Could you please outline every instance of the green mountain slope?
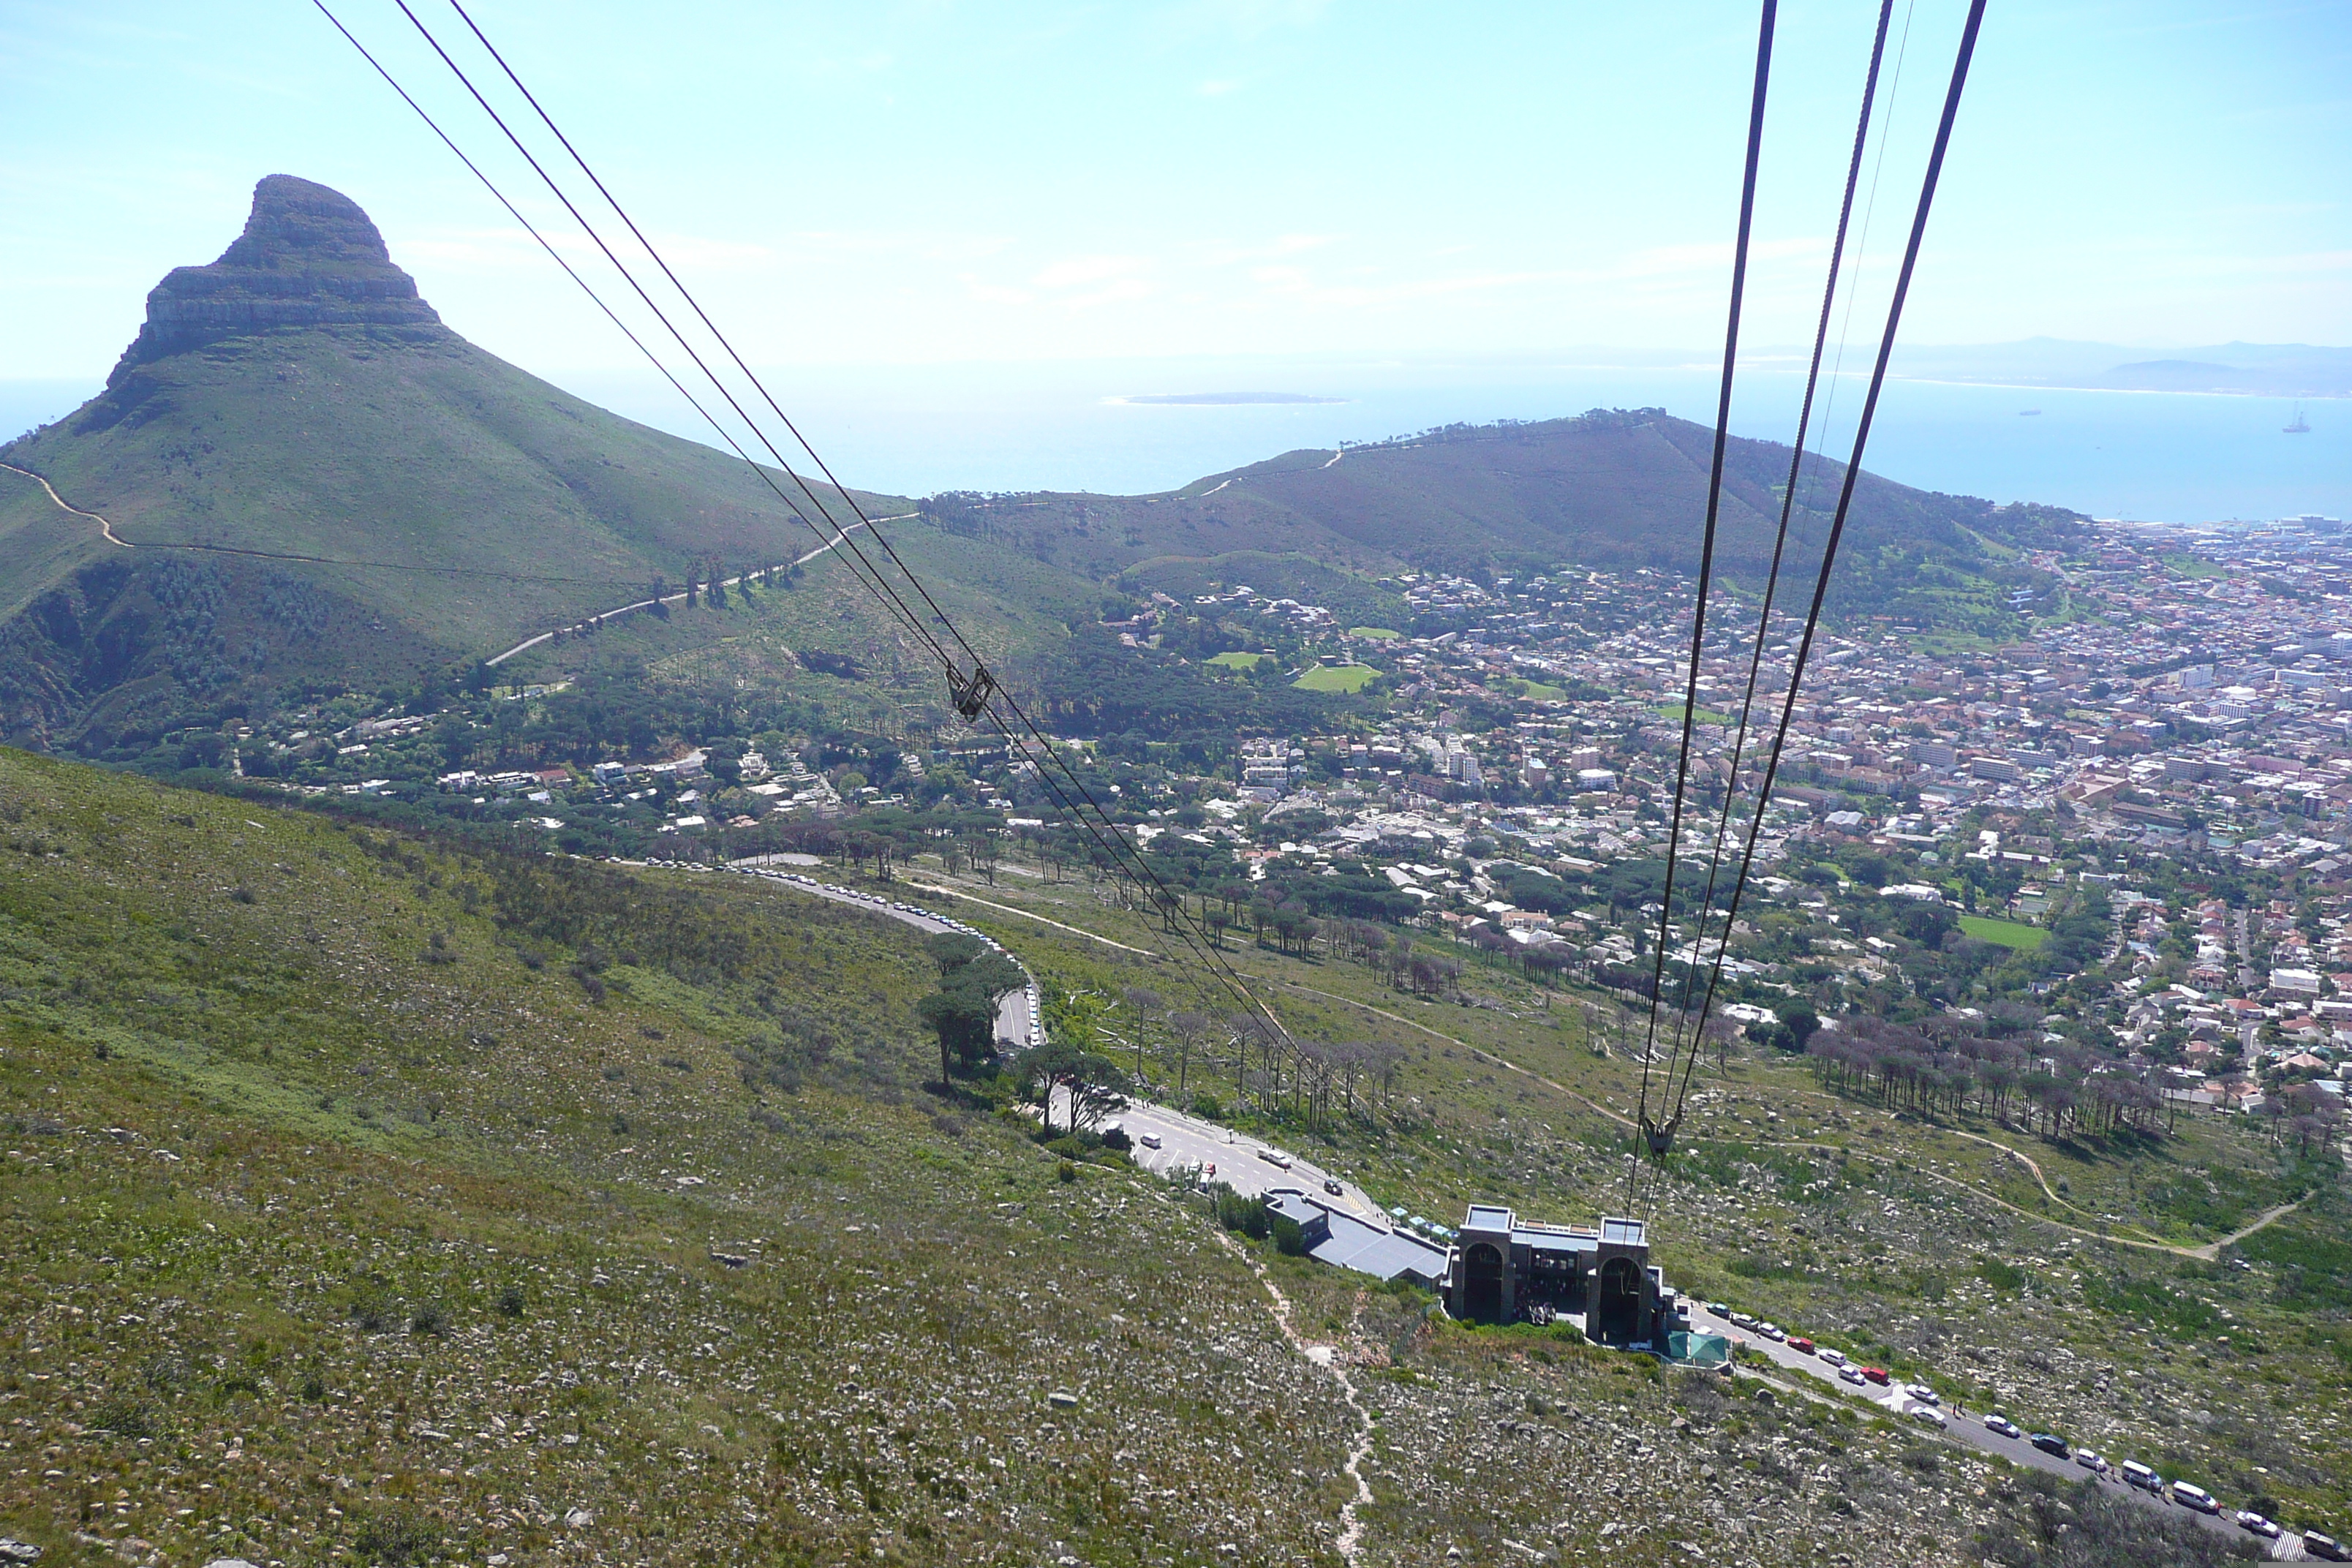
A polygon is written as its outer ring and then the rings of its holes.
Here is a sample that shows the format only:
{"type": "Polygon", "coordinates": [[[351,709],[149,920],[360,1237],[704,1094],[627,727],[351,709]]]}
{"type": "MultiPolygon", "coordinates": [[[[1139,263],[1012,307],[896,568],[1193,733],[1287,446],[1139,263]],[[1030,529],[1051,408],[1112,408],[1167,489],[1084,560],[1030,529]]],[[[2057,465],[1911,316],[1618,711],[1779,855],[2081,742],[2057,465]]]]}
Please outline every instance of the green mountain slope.
{"type": "MultiPolygon", "coordinates": [[[[1372,574],[1408,566],[1445,572],[1541,569],[1565,563],[1611,569],[1692,570],[1698,560],[1712,443],[1711,429],[1649,408],[1521,425],[1450,427],[1406,440],[1328,451],[1297,451],[1154,497],[1047,495],[933,497],[925,509],[942,521],[1095,575],[1142,564],[1148,575],[1168,558],[1218,558],[1249,551],[1309,557],[1372,574]]],[[[2064,539],[2077,516],[2054,508],[2011,506],[1917,490],[1864,472],[1858,486],[1838,576],[1846,603],[1879,602],[1922,562],[1979,573],[2000,570],[2010,547],[2064,539]]],[[[1717,559],[1736,579],[1759,579],[1768,565],[1790,457],[1785,445],[1736,438],[1728,446],[1717,559]]],[[[1843,475],[1843,464],[1809,465],[1792,526],[1791,564],[1807,571],[1818,559],[1843,475]]]]}
{"type": "MultiPolygon", "coordinates": [[[[0,451],[0,460],[47,479],[70,506],[103,515],[128,549],[108,542],[94,520],[62,510],[31,479],[0,471],[0,616],[10,616],[0,707],[15,732],[38,734],[89,720],[128,725],[143,701],[222,700],[276,680],[330,686],[414,680],[422,668],[478,658],[535,632],[642,595],[656,576],[676,584],[699,563],[764,566],[811,549],[815,538],[733,457],[618,418],[481,352],[439,323],[356,205],[322,186],[277,175],[260,182],[247,230],[216,264],[176,269],[150,296],[148,322],[97,399],[0,451]],[[327,564],[223,552],[241,551],[370,564],[327,564]]],[[[868,510],[904,512],[905,503],[867,496],[868,510]]]]}

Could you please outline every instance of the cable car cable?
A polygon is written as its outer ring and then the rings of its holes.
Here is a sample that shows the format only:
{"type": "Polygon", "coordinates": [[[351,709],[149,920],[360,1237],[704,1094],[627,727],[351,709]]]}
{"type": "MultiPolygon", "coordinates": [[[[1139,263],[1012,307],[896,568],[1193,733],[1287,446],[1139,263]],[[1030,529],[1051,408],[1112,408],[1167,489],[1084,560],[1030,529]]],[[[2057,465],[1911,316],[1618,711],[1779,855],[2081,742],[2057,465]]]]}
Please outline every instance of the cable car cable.
{"type": "MultiPolygon", "coordinates": [[[[1792,670],[1788,700],[1783,708],[1733,890],[1730,917],[1734,920],[1752,869],[1754,847],[1784,750],[1797,695],[1818,628],[1832,573],[1862,468],[1863,459],[1887,370],[1981,25],[1986,0],[1971,0],[1948,91],[1854,438],[1792,670]]],[[[1718,954],[1702,1008],[1701,1026],[1712,1000],[1723,964],[1718,954]]],[[[1682,1090],[1687,1091],[1689,1078],[1685,1073],[1682,1090]]]]}
{"type": "MultiPolygon", "coordinates": [[[[1674,892],[1708,598],[1710,593],[1740,324],[1765,119],[1778,0],[1762,0],[1717,421],[1702,540],[1686,687],[1653,980],[1649,1001],[1637,1131],[1654,1154],[1662,1154],[1661,1135],[1670,1143],[1672,1131],[1654,1125],[1647,1110],[1666,952],[1671,940],[1674,892]]],[[[1629,1175],[1629,1207],[1633,1183],[1629,1175]]],[[[1640,1169],[1637,1146],[1634,1171],[1640,1169]]]]}

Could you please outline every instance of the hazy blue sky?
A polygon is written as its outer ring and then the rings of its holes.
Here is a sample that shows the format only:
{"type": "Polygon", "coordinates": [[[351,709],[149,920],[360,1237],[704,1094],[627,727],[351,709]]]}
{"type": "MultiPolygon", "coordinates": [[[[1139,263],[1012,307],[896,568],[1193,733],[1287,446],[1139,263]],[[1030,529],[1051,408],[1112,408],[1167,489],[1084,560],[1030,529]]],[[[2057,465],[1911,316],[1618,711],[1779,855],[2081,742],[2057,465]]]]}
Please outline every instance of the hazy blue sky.
{"type": "MultiPolygon", "coordinates": [[[[760,360],[834,363],[1321,353],[1486,353],[1588,344],[1704,349],[1718,336],[1755,18],[1748,5],[1420,5],[1276,0],[1109,5],[479,3],[477,15],[760,360]]],[[[2160,346],[2229,339],[2352,342],[2352,6],[2183,0],[2042,5],[1994,0],[1906,337],[1925,343],[2055,335],[2160,346]]],[[[450,323],[501,354],[551,374],[616,369],[628,354],[307,3],[16,4],[0,13],[0,284],[12,306],[0,377],[96,375],[134,332],[144,291],[171,265],[211,259],[236,232],[255,178],[279,170],[329,183],[362,202],[450,323]]],[[[1874,7],[1792,0],[1783,7],[1750,342],[1790,342],[1807,332],[1874,7]]],[[[1880,263],[1899,241],[1963,5],[1919,0],[1895,12],[1910,32],[1871,251],[1880,263]]],[[[330,0],[538,215],[549,207],[387,0],[330,0]]],[[[458,34],[445,0],[413,0],[431,26],[458,34]]]]}

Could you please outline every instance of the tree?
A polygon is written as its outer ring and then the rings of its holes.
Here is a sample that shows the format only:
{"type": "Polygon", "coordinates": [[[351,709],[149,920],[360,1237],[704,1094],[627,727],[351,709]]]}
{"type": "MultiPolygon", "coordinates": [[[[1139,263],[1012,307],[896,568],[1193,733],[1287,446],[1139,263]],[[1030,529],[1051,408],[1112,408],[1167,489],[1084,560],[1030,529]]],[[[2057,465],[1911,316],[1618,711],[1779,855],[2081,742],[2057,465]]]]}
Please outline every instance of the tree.
{"type": "Polygon", "coordinates": [[[1065,1041],[1050,1041],[1027,1056],[1025,1076],[1028,1091],[1043,1108],[1045,1131],[1051,1133],[1054,1124],[1054,1099],[1059,1090],[1068,1110],[1069,1131],[1076,1132],[1092,1125],[1125,1104],[1126,1077],[1108,1058],[1065,1041]]]}
{"type": "Polygon", "coordinates": [[[1026,984],[1026,974],[1006,956],[969,935],[949,932],[933,935],[925,945],[941,973],[939,986],[918,1002],[918,1016],[940,1044],[943,1084],[957,1075],[970,1076],[994,1053],[996,1007],[1000,997],[1026,984]]]}

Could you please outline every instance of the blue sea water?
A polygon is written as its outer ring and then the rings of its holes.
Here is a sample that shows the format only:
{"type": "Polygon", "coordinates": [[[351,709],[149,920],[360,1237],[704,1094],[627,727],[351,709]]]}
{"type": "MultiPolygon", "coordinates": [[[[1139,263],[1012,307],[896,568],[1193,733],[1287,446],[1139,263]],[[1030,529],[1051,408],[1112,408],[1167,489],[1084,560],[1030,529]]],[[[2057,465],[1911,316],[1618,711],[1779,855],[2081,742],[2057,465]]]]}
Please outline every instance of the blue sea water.
{"type": "MultiPolygon", "coordinates": [[[[1296,448],[1385,437],[1449,423],[1559,417],[1596,407],[1658,406],[1700,423],[1713,422],[1717,373],[1709,363],[1619,363],[1591,353],[1550,360],[1187,359],[864,367],[778,367],[768,384],[845,481],[892,493],[1045,489],[1131,494],[1166,489],[1296,448]],[[1301,394],[1332,402],[1201,405],[1127,403],[1137,394],[1301,394]]],[[[2096,516],[2180,522],[2352,513],[2352,399],[2304,404],[2310,434],[2284,434],[2298,405],[2282,399],[2060,390],[1899,380],[1888,382],[1864,463],[1871,470],[1923,489],[2066,506],[2096,516]]],[[[1773,359],[1742,368],[1732,423],[1738,435],[1789,440],[1801,393],[1801,366],[1773,359]]],[[[694,438],[709,438],[670,392],[647,375],[587,374],[550,378],[620,413],[694,438]]],[[[0,430],[14,432],[68,411],[96,386],[53,381],[0,383],[0,430]]],[[[1850,370],[1822,395],[1822,425],[1837,457],[1847,451],[1864,383],[1850,370]]]]}

